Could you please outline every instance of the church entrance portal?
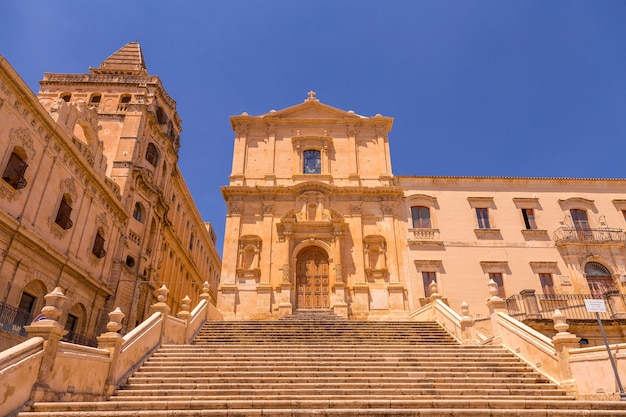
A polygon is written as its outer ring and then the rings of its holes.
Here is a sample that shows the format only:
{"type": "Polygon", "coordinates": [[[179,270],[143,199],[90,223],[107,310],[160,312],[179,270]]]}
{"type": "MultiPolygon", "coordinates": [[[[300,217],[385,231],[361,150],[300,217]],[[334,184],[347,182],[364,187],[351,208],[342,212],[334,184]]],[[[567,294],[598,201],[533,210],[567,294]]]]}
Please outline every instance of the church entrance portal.
{"type": "Polygon", "coordinates": [[[328,258],[327,254],[321,249],[317,247],[309,247],[301,251],[298,255],[296,265],[297,309],[325,309],[329,308],[329,278],[328,273],[329,269],[328,258]]]}

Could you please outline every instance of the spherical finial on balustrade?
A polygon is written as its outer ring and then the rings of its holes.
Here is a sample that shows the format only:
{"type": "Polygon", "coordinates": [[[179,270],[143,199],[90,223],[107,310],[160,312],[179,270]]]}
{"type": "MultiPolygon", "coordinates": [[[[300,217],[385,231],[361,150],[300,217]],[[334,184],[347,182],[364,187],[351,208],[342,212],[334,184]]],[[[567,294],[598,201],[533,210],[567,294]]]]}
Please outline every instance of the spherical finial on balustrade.
{"type": "Polygon", "coordinates": [[[501,298],[497,296],[499,292],[498,289],[498,284],[492,279],[490,279],[488,285],[488,291],[491,296],[492,299],[497,298],[501,298]]]}
{"type": "Polygon", "coordinates": [[[189,296],[185,296],[181,301],[181,310],[175,315],[180,319],[186,320],[190,318],[191,313],[189,312],[191,303],[191,298],[190,300],[189,296]]]}
{"type": "Polygon", "coordinates": [[[169,289],[164,285],[157,290],[157,298],[158,302],[163,303],[165,303],[167,299],[167,297],[169,293],[169,289]]]}
{"type": "Polygon", "coordinates": [[[464,317],[469,317],[469,306],[467,302],[463,301],[461,305],[461,310],[463,318],[464,317]]]}
{"type": "Polygon", "coordinates": [[[61,287],[56,287],[54,290],[44,296],[46,303],[45,307],[42,308],[41,313],[47,320],[51,320],[58,321],[63,312],[62,308],[67,298],[63,293],[61,287]]]}
{"type": "Polygon", "coordinates": [[[191,300],[189,296],[187,294],[181,301],[181,309],[184,311],[188,311],[190,310],[191,300]]]}
{"type": "Polygon", "coordinates": [[[108,314],[110,320],[107,324],[107,330],[110,332],[117,333],[122,327],[122,321],[126,315],[121,311],[120,307],[116,307],[115,309],[108,314]]]}
{"type": "Polygon", "coordinates": [[[431,294],[436,294],[438,293],[438,289],[437,284],[435,280],[433,280],[429,285],[429,287],[431,294]]]}
{"type": "Polygon", "coordinates": [[[567,324],[566,319],[567,319],[565,313],[561,312],[559,309],[555,309],[553,316],[554,327],[557,332],[560,333],[566,333],[570,326],[567,324]]]}
{"type": "Polygon", "coordinates": [[[200,295],[200,299],[209,301],[208,300],[210,297],[210,287],[208,282],[206,280],[203,285],[201,294],[200,295]]]}

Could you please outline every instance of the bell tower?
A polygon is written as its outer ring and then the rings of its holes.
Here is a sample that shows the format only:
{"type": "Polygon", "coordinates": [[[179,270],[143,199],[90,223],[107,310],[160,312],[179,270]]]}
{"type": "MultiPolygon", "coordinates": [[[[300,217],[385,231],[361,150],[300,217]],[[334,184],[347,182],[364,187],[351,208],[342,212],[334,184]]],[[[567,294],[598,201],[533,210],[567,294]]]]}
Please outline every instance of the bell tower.
{"type": "MultiPolygon", "coordinates": [[[[127,311],[131,322],[141,321],[147,312],[143,305],[149,305],[154,285],[149,283],[157,280],[165,227],[168,223],[167,215],[169,202],[164,198],[172,192],[172,176],[177,171],[178,151],[180,146],[181,120],[176,110],[176,103],[166,92],[159,77],[148,74],[140,43],[129,42],[102,62],[98,68],[90,68],[88,74],[45,74],[38,97],[42,105],[57,119],[73,113],[55,110],[67,108],[90,108],[97,119],[93,124],[98,130],[99,143],[93,146],[101,146],[105,161],[93,161],[95,166],[101,166],[107,182],[118,195],[127,212],[131,214],[119,253],[114,254],[116,260],[109,281],[116,290],[116,303],[127,311]]],[[[80,140],[88,130],[82,129],[73,135],[80,140]]],[[[89,147],[82,147],[82,152],[90,154],[89,147]]]]}

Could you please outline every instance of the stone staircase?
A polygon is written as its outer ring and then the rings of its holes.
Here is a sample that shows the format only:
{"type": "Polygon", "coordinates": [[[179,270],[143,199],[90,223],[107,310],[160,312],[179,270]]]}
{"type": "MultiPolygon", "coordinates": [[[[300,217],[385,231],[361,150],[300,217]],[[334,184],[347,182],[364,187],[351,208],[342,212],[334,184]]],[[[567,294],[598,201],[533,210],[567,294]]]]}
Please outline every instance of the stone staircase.
{"type": "Polygon", "coordinates": [[[34,403],[28,411],[20,412],[19,417],[126,416],[172,417],[177,416],[271,416],[276,417],[317,416],[510,416],[626,416],[626,403],[576,401],[562,390],[500,347],[458,345],[438,324],[427,322],[362,322],[343,320],[326,313],[304,312],[279,321],[232,322],[210,322],[203,327],[191,345],[164,345],[149,358],[107,402],[34,403]]]}

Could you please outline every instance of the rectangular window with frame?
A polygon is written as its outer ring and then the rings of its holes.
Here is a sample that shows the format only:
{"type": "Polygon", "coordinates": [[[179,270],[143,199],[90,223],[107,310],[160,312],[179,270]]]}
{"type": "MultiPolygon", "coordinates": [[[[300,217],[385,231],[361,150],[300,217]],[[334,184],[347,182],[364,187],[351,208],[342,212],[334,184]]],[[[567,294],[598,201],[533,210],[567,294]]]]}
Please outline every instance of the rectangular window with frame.
{"type": "Polygon", "coordinates": [[[542,291],[544,295],[551,295],[555,294],[553,281],[552,274],[550,273],[539,273],[539,277],[542,289],[542,291]]]}
{"type": "Polygon", "coordinates": [[[24,174],[28,165],[21,157],[14,152],[12,152],[6,167],[3,173],[2,179],[5,181],[15,189],[17,190],[21,189],[25,187],[27,183],[26,179],[24,178],[24,174]]]}
{"type": "Polygon", "coordinates": [[[521,210],[524,222],[525,228],[525,229],[530,230],[536,230],[537,228],[534,211],[532,208],[522,208],[521,210]]]}
{"type": "Polygon", "coordinates": [[[98,232],[95,237],[94,244],[92,250],[92,254],[96,256],[98,258],[103,258],[106,254],[106,252],[104,248],[105,242],[105,240],[103,236],[98,232]]]}
{"type": "Polygon", "coordinates": [[[71,228],[74,225],[70,218],[72,210],[70,203],[66,197],[64,196],[61,201],[59,207],[55,221],[59,226],[66,230],[71,228]]]}
{"type": "Polygon", "coordinates": [[[412,222],[413,228],[426,228],[430,229],[432,226],[430,214],[430,208],[423,206],[416,206],[412,207],[411,206],[412,222]]]}
{"type": "Polygon", "coordinates": [[[433,282],[437,282],[436,276],[436,272],[428,271],[422,271],[422,276],[424,288],[425,298],[429,298],[432,294],[431,290],[430,285],[433,282]]]}
{"type": "Polygon", "coordinates": [[[488,208],[475,208],[478,225],[479,230],[480,229],[490,229],[491,227],[490,221],[489,218],[489,212],[488,208]]]}
{"type": "Polygon", "coordinates": [[[506,294],[504,288],[503,278],[502,273],[489,273],[489,279],[494,281],[497,284],[498,288],[498,296],[503,299],[506,298],[506,294]]]}

